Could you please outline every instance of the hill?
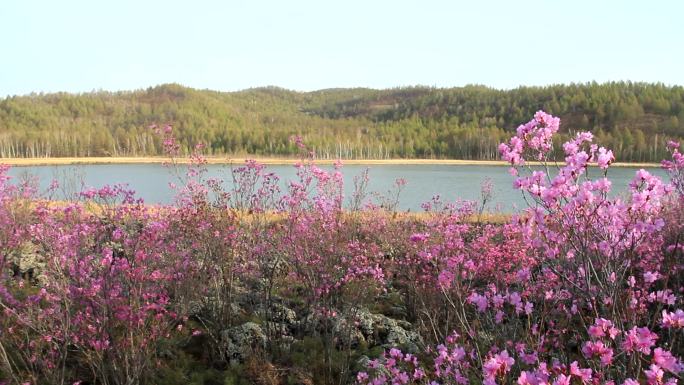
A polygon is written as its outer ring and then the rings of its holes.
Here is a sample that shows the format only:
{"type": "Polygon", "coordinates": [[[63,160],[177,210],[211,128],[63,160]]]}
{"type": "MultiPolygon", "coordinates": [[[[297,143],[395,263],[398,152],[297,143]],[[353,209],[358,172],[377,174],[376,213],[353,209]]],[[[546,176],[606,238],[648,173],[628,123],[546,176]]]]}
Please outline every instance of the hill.
{"type": "Polygon", "coordinates": [[[497,145],[538,109],[543,109],[562,118],[560,139],[585,128],[594,132],[600,144],[611,147],[620,161],[657,161],[665,157],[664,146],[667,139],[684,139],[684,87],[649,83],[615,82],[560,85],[499,90],[477,85],[454,88],[411,87],[380,90],[362,88],[321,90],[312,92],[297,92],[275,87],[256,88],[235,92],[200,90],[169,84],[137,91],[111,92],[36,94],[8,97],[0,101],[0,157],[127,156],[160,155],[160,141],[148,127],[152,124],[172,124],[186,152],[198,142],[206,143],[210,154],[274,156],[294,156],[298,151],[289,138],[300,134],[321,158],[356,159],[361,158],[444,158],[489,160],[498,158],[497,145]]]}

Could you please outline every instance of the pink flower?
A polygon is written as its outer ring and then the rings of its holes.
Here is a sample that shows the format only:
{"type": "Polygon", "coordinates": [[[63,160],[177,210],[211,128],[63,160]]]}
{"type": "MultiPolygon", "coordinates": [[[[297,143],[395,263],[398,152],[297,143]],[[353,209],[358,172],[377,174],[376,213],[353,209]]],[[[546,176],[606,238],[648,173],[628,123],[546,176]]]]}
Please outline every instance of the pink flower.
{"type": "Polygon", "coordinates": [[[553,385],[570,385],[571,377],[572,376],[567,376],[563,374],[559,374],[555,381],[554,379],[553,385]]]}
{"type": "Polygon", "coordinates": [[[486,297],[477,293],[473,292],[468,298],[469,302],[476,305],[479,312],[485,312],[488,306],[488,301],[486,297]]]}
{"type": "Polygon", "coordinates": [[[599,167],[604,170],[608,168],[609,166],[614,160],[615,159],[612,151],[611,150],[607,150],[603,147],[600,147],[598,150],[597,162],[599,167]]]}
{"type": "Polygon", "coordinates": [[[663,380],[664,372],[659,366],[655,364],[651,364],[649,369],[643,371],[647,379],[647,383],[650,385],[662,384],[663,380]]]}
{"type": "Polygon", "coordinates": [[[570,368],[570,372],[571,374],[579,377],[585,383],[591,380],[592,374],[592,369],[589,368],[585,369],[581,369],[578,364],[577,361],[573,361],[575,362],[572,362],[570,368]]]}
{"type": "Polygon", "coordinates": [[[525,302],[524,311],[526,315],[531,315],[533,311],[533,308],[534,306],[532,302],[525,302]]]}
{"type": "Polygon", "coordinates": [[[659,279],[660,275],[658,272],[654,272],[648,271],[644,273],[643,276],[645,282],[650,284],[654,282],[659,279]]]}
{"type": "Polygon", "coordinates": [[[539,383],[538,379],[536,377],[532,372],[522,371],[518,378],[517,383],[519,385],[538,385],[539,383]]]}
{"type": "Polygon", "coordinates": [[[588,328],[588,332],[591,337],[595,339],[604,338],[607,334],[611,339],[615,339],[619,332],[619,330],[613,326],[612,322],[603,318],[597,318],[594,325],[592,325],[588,328]]]}
{"type": "Polygon", "coordinates": [[[421,242],[426,240],[429,236],[429,234],[427,233],[415,233],[410,236],[410,241],[413,242],[421,242]]]}
{"type": "Polygon", "coordinates": [[[654,346],[658,336],[646,327],[639,328],[635,327],[626,333],[626,337],[623,343],[623,347],[626,351],[631,352],[637,351],[646,354],[650,354],[652,345],[654,346]]]}
{"type": "Polygon", "coordinates": [[[678,309],[674,312],[668,312],[665,310],[662,311],[662,326],[665,328],[675,328],[679,329],[684,327],[684,310],[678,309]]]}
{"type": "Polygon", "coordinates": [[[612,363],[613,355],[613,350],[605,345],[602,341],[589,341],[584,344],[582,351],[586,358],[599,357],[602,365],[607,366],[612,363]]]}
{"type": "Polygon", "coordinates": [[[502,375],[510,371],[512,366],[514,363],[514,359],[510,357],[507,351],[503,350],[502,352],[496,354],[488,359],[483,365],[483,371],[485,378],[494,378],[499,375],[502,375]]]}
{"type": "Polygon", "coordinates": [[[681,364],[679,360],[675,357],[668,351],[664,350],[661,348],[655,348],[653,352],[653,359],[654,363],[660,367],[673,373],[678,373],[684,370],[684,365],[681,364]]]}
{"type": "Polygon", "coordinates": [[[450,272],[452,271],[445,270],[438,275],[438,282],[440,286],[446,289],[450,288],[455,277],[454,273],[450,272]]]}
{"type": "Polygon", "coordinates": [[[517,313],[519,314],[523,309],[523,305],[520,294],[517,292],[511,292],[508,297],[509,301],[510,304],[515,307],[517,313]]]}

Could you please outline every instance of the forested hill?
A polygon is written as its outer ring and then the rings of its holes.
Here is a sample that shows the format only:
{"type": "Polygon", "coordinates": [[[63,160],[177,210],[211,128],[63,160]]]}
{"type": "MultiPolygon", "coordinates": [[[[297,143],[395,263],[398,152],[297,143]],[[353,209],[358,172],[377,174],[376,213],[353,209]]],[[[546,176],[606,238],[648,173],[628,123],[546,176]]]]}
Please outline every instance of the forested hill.
{"type": "Polygon", "coordinates": [[[429,158],[498,159],[497,145],[540,108],[562,118],[561,131],[567,135],[581,129],[593,130],[599,143],[612,148],[620,161],[657,161],[665,157],[665,140],[684,138],[684,87],[642,83],[619,82],[602,84],[593,83],[519,88],[506,91],[477,86],[444,89],[438,88],[415,87],[380,90],[366,89],[331,89],[312,92],[296,92],[274,87],[258,88],[235,92],[219,92],[187,88],[172,84],[131,92],[99,92],[80,94],[58,93],[8,97],[0,101],[0,157],[121,156],[160,155],[160,143],[148,125],[171,123],[185,148],[203,141],[211,154],[274,156],[294,156],[298,151],[289,139],[293,135],[301,135],[321,158],[429,158]]]}

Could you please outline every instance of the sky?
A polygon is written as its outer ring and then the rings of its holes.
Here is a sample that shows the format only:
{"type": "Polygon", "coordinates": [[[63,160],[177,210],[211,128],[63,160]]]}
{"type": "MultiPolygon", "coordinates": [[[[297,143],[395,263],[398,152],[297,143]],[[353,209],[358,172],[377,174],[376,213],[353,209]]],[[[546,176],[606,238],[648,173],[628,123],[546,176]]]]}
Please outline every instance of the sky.
{"type": "Polygon", "coordinates": [[[134,90],[171,82],[195,88],[228,91],[271,85],[302,91],[339,87],[384,88],[415,85],[449,87],[478,84],[505,89],[526,86],[576,82],[625,80],[684,85],[684,1],[518,0],[485,1],[385,0],[306,1],[226,0],[147,1],[143,0],[0,0],[0,97],[35,92],[74,92],[134,90]]]}

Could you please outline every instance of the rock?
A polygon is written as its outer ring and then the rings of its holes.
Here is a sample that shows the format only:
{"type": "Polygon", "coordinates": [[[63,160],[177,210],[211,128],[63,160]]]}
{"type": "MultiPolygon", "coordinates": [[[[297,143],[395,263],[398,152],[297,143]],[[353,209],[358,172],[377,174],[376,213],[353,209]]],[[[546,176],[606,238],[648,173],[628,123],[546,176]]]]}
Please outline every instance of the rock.
{"type": "Polygon", "coordinates": [[[20,250],[10,257],[10,265],[15,275],[19,275],[25,278],[34,280],[38,282],[38,284],[45,284],[47,279],[44,273],[44,270],[46,265],[44,257],[39,254],[35,245],[29,242],[22,245],[20,250]]]}
{"type": "Polygon", "coordinates": [[[373,327],[375,321],[373,315],[369,312],[365,310],[360,310],[356,315],[356,317],[360,331],[366,336],[372,335],[374,330],[373,327]]]}
{"type": "Polygon", "coordinates": [[[364,334],[358,324],[352,324],[346,317],[339,317],[334,320],[333,327],[333,334],[339,338],[339,342],[340,344],[354,348],[367,341],[364,334]]]}
{"type": "Polygon", "coordinates": [[[265,349],[267,338],[260,325],[253,322],[247,322],[247,323],[225,330],[221,334],[222,341],[225,347],[224,350],[231,364],[243,362],[257,351],[265,349]]]}
{"type": "Polygon", "coordinates": [[[280,303],[275,302],[271,304],[271,321],[285,324],[289,326],[294,326],[298,323],[297,316],[295,311],[280,303]]]}
{"type": "Polygon", "coordinates": [[[409,330],[413,330],[413,325],[409,322],[405,320],[396,320],[397,324],[404,329],[409,330]]]}
{"type": "Polygon", "coordinates": [[[188,309],[187,311],[189,316],[194,316],[192,317],[200,316],[202,315],[205,309],[204,304],[200,301],[190,301],[188,305],[188,309]]]}
{"type": "Polygon", "coordinates": [[[340,338],[340,343],[354,347],[360,344],[365,343],[371,346],[380,346],[386,349],[393,348],[400,348],[406,352],[414,354],[420,352],[419,348],[423,345],[423,341],[419,334],[413,331],[413,325],[407,321],[394,319],[384,315],[371,313],[365,309],[360,309],[352,315],[336,318],[333,325],[333,333],[340,338]]]}
{"type": "Polygon", "coordinates": [[[422,340],[419,334],[413,331],[407,330],[400,325],[398,321],[385,316],[379,316],[376,318],[377,322],[374,326],[379,335],[384,336],[379,341],[382,346],[386,348],[399,347],[405,352],[415,354],[419,352],[419,345],[422,345],[422,340]]]}
{"type": "Polygon", "coordinates": [[[362,309],[356,315],[357,326],[359,330],[370,344],[382,346],[384,348],[398,347],[409,353],[416,353],[420,351],[419,347],[423,345],[423,341],[419,334],[412,330],[413,326],[409,322],[402,320],[396,320],[381,314],[374,314],[362,309]]]}

